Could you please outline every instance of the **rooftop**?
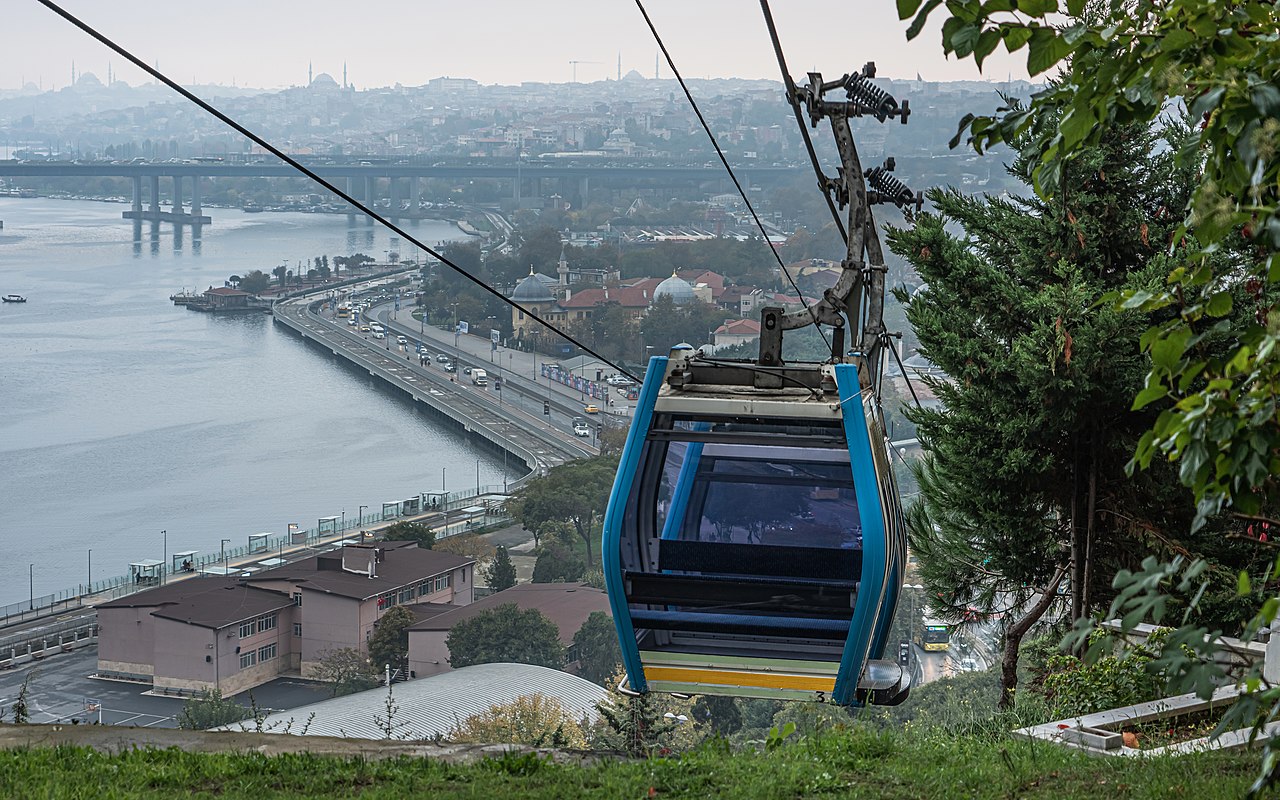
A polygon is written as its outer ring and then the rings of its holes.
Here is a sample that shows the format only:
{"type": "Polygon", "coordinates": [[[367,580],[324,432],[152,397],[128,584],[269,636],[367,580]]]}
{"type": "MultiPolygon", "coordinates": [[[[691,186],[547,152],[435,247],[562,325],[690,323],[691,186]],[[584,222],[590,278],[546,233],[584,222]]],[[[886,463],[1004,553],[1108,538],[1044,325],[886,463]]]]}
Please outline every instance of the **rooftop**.
{"type": "Polygon", "coordinates": [[[521,584],[477,600],[470,604],[423,620],[409,627],[409,631],[447,631],[460,622],[502,605],[513,603],[522,610],[537,609],[558,626],[560,642],[566,646],[572,643],[573,637],[592,612],[599,611],[610,613],[606,592],[582,583],[530,583],[521,584]]]}
{"type": "Polygon", "coordinates": [[[281,592],[246,585],[239,576],[189,578],[98,605],[97,609],[130,608],[153,608],[152,615],[212,629],[220,629],[254,617],[290,606],[293,600],[281,592]]]}
{"type": "Polygon", "coordinates": [[[316,591],[363,600],[412,583],[420,579],[436,575],[475,563],[474,559],[434,550],[425,550],[404,542],[388,542],[369,545],[349,545],[336,552],[316,556],[259,573],[243,580],[247,582],[286,580],[298,584],[305,591],[316,591]],[[372,578],[367,572],[370,556],[381,552],[380,559],[374,565],[372,578]]]}

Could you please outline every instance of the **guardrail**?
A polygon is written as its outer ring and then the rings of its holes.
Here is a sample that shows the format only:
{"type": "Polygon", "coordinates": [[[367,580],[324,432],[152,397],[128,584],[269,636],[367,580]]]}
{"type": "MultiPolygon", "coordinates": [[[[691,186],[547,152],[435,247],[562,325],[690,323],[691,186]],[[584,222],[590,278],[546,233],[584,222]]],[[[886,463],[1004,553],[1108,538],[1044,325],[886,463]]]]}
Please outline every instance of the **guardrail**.
{"type": "MultiPolygon", "coordinates": [[[[321,527],[319,519],[317,526],[271,537],[194,557],[190,572],[199,573],[203,568],[260,555],[264,560],[276,556],[289,560],[309,557],[312,552],[289,552],[287,548],[318,548],[343,541],[350,532],[359,531],[367,527],[427,513],[457,511],[474,504],[477,497],[502,494],[514,487],[510,483],[505,487],[497,484],[483,485],[447,493],[429,493],[436,505],[423,504],[426,494],[417,495],[417,510],[408,516],[399,511],[388,516],[381,514],[362,514],[347,520],[335,519],[321,527]]],[[[131,575],[126,574],[107,578],[63,590],[59,592],[0,607],[0,628],[86,607],[91,599],[94,603],[112,600],[154,587],[155,583],[140,583],[131,575]]],[[[164,565],[167,576],[175,573],[164,565]]]]}

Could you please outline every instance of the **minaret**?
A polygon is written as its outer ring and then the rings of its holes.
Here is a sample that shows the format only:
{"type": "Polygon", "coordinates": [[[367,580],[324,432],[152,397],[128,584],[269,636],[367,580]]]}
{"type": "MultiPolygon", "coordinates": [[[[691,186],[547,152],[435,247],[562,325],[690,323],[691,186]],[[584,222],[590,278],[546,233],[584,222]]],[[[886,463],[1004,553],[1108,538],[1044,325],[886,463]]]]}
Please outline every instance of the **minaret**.
{"type": "Polygon", "coordinates": [[[347,77],[347,65],[345,61],[343,64],[343,87],[344,89],[348,88],[347,77]]]}
{"type": "Polygon", "coordinates": [[[617,78],[620,82],[621,76],[621,54],[619,50],[618,54],[617,65],[617,78]]]}
{"type": "Polygon", "coordinates": [[[562,243],[562,249],[559,260],[557,270],[560,287],[567,287],[569,270],[565,250],[565,244],[562,243]]]}
{"type": "Polygon", "coordinates": [[[76,69],[74,60],[72,60],[71,65],[71,83],[73,87],[76,82],[76,69]]]}
{"type": "Polygon", "coordinates": [[[655,52],[655,67],[654,78],[655,80],[659,79],[659,63],[660,51],[655,52]]]}
{"type": "Polygon", "coordinates": [[[309,61],[308,68],[308,80],[307,85],[309,86],[312,84],[313,78],[312,62],[309,61]]]}

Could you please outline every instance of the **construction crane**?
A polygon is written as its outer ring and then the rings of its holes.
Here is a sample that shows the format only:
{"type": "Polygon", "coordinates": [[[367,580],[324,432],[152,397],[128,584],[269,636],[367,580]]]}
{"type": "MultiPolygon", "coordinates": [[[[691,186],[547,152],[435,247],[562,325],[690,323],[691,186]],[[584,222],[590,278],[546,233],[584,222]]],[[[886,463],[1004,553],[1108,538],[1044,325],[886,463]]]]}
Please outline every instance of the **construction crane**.
{"type": "Polygon", "coordinates": [[[604,62],[584,60],[569,60],[569,63],[572,67],[572,82],[576,84],[576,68],[578,64],[599,64],[604,62]]]}

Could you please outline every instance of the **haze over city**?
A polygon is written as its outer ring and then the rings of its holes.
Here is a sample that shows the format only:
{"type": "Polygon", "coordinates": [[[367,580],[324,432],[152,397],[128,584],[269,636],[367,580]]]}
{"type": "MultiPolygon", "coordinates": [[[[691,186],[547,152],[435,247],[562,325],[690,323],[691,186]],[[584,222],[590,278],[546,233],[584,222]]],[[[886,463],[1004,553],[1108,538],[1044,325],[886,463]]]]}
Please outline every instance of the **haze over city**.
{"type": "MultiPolygon", "coordinates": [[[[657,48],[635,3],[616,0],[605,3],[570,0],[549,5],[499,0],[480,8],[465,4],[387,0],[357,7],[331,0],[317,0],[304,7],[233,0],[175,14],[172,4],[151,0],[106,6],[90,0],[64,0],[64,8],[180,82],[277,88],[306,84],[309,65],[315,74],[328,73],[341,82],[345,64],[349,82],[359,88],[420,84],[439,76],[469,77],[485,83],[601,81],[633,70],[653,78],[657,48]]],[[[812,68],[835,74],[876,60],[881,76],[938,80],[1026,78],[1025,54],[994,53],[981,75],[969,61],[958,63],[943,56],[937,29],[942,15],[916,40],[908,42],[891,0],[852,4],[818,0],[774,4],[773,10],[791,70],[797,76],[812,68]]],[[[708,0],[696,3],[654,0],[645,5],[685,77],[778,78],[778,70],[758,4],[745,0],[708,0]]],[[[0,90],[15,90],[30,82],[46,89],[68,86],[74,71],[137,84],[151,79],[34,0],[8,4],[5,27],[0,34],[0,90]]],[[[665,62],[658,67],[660,78],[672,77],[665,62]]]]}

